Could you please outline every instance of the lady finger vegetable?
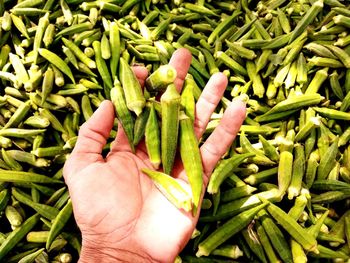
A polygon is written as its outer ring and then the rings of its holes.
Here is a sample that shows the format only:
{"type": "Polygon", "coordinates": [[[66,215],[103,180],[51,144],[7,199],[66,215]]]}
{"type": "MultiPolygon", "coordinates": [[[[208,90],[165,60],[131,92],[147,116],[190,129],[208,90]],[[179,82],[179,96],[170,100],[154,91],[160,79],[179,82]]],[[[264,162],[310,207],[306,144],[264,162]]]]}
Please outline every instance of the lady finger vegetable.
{"type": "Polygon", "coordinates": [[[199,244],[197,253],[196,254],[197,257],[204,256],[208,256],[210,253],[212,251],[221,244],[238,232],[249,224],[256,214],[259,211],[264,208],[268,204],[261,204],[261,205],[246,211],[234,217],[228,221],[210,235],[204,241],[199,244]]]}
{"type": "Polygon", "coordinates": [[[150,108],[150,110],[145,129],[145,140],[147,151],[150,161],[155,169],[158,169],[161,163],[161,155],[160,151],[161,147],[160,142],[160,131],[156,113],[154,107],[153,103],[151,103],[150,108]]]}
{"type": "Polygon", "coordinates": [[[120,58],[119,73],[120,82],[121,82],[124,91],[126,102],[126,104],[129,110],[134,111],[137,116],[141,113],[143,108],[145,105],[145,99],[142,93],[141,87],[138,80],[135,75],[131,68],[123,58],[120,58]]]}
{"type": "Polygon", "coordinates": [[[173,203],[176,207],[181,208],[188,212],[192,209],[192,200],[191,196],[183,186],[175,179],[168,175],[164,173],[159,172],[143,168],[142,172],[148,175],[153,181],[157,187],[171,203],[173,203]]]}
{"type": "Polygon", "coordinates": [[[202,192],[203,184],[203,170],[201,157],[196,136],[194,132],[193,122],[184,112],[180,112],[179,121],[179,127],[180,125],[179,134],[179,145],[181,157],[191,188],[194,207],[193,212],[194,216],[196,214],[199,207],[200,200],[202,192]]]}
{"type": "Polygon", "coordinates": [[[161,152],[163,169],[166,174],[170,174],[172,169],[175,157],[176,151],[178,134],[179,122],[180,107],[181,99],[180,94],[178,93],[174,84],[170,84],[165,91],[161,97],[161,110],[162,114],[161,133],[161,152]]]}

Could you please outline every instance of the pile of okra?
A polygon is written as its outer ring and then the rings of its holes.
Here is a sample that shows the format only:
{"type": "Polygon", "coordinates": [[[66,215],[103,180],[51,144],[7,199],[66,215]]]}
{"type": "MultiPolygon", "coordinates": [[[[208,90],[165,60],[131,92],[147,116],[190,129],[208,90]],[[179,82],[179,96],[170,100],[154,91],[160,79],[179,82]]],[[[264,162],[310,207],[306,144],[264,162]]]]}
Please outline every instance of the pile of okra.
{"type": "MultiPolygon", "coordinates": [[[[185,82],[188,86],[181,95],[180,125],[183,120],[193,120],[193,102],[197,101],[210,76],[217,72],[223,72],[229,80],[225,93],[196,149],[201,145],[216,127],[229,103],[239,96],[247,101],[247,116],[233,144],[214,170],[204,197],[200,218],[191,240],[176,260],[182,262],[346,262],[350,255],[350,75],[350,6],[347,0],[239,0],[232,1],[198,0],[191,1],[173,0],[101,0],[93,1],[71,0],[0,0],[0,256],[0,262],[77,262],[81,246],[81,236],[73,217],[71,201],[62,176],[62,168],[75,144],[79,128],[93,113],[104,99],[113,99],[119,121],[128,132],[129,143],[133,146],[143,140],[151,115],[154,121],[162,115],[161,102],[155,100],[151,77],[145,90],[140,95],[144,107],[134,109],[122,100],[129,97],[125,82],[133,64],[144,65],[154,77],[154,83],[167,82],[171,69],[164,70],[174,50],[185,47],[192,53],[192,63],[185,82]],[[191,106],[188,110],[182,103],[187,101],[191,106]]],[[[110,144],[116,137],[117,120],[103,152],[108,153],[110,144]]],[[[152,163],[157,168],[162,162],[163,168],[167,158],[160,158],[159,151],[152,163]]],[[[171,201],[178,204],[176,198],[171,201]]]]}

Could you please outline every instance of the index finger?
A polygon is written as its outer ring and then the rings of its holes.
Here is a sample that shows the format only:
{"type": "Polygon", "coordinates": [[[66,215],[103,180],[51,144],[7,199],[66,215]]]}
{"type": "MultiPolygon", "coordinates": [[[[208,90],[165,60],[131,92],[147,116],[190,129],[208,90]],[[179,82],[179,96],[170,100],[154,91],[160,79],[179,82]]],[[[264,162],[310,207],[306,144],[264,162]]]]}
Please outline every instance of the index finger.
{"type": "Polygon", "coordinates": [[[184,48],[180,48],[174,52],[168,64],[175,68],[176,72],[177,72],[177,76],[174,82],[175,86],[180,93],[186,76],[190,66],[192,57],[191,52],[184,48]]]}

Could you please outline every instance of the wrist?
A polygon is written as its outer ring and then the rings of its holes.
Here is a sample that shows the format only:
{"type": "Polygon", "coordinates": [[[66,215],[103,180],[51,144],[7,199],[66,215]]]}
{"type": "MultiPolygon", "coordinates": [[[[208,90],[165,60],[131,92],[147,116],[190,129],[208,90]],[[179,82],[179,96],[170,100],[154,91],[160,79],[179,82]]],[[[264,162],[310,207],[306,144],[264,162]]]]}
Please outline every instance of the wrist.
{"type": "Polygon", "coordinates": [[[115,263],[119,262],[128,263],[138,262],[143,263],[147,263],[156,262],[146,254],[141,252],[138,248],[137,250],[134,245],[130,244],[128,248],[124,248],[122,245],[117,247],[105,244],[95,242],[91,242],[83,238],[82,245],[81,253],[80,254],[79,263],[115,263]]]}

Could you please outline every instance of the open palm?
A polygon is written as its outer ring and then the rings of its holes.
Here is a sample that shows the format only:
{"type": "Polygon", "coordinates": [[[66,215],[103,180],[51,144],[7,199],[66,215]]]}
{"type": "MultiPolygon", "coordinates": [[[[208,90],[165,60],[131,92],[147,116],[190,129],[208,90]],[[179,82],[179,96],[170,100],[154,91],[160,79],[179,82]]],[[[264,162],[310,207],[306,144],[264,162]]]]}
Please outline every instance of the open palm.
{"type": "MultiPolygon", "coordinates": [[[[73,204],[74,215],[83,237],[83,244],[80,262],[172,262],[189,240],[197,222],[199,213],[194,217],[189,213],[178,209],[163,196],[149,177],[141,172],[142,167],[152,168],[143,141],[136,149],[135,155],[131,150],[124,132],[119,124],[117,137],[111,148],[110,152],[105,159],[101,153],[111,130],[115,119],[113,104],[109,101],[104,101],[93,115],[80,129],[77,143],[64,168],[64,176],[69,189],[73,204]]],[[[211,173],[216,164],[232,143],[245,117],[245,105],[239,101],[234,101],[226,110],[220,124],[203,144],[201,148],[201,153],[204,172],[204,188],[207,184],[211,173]]],[[[221,98],[227,84],[227,79],[223,74],[217,73],[211,77],[196,105],[195,132],[199,139],[205,130],[211,115],[221,98]]],[[[191,61],[191,55],[186,49],[180,49],[174,53],[170,63],[177,71],[176,87],[180,91],[191,61]]],[[[172,175],[189,188],[187,179],[180,160],[176,159],[172,175]]],[[[148,74],[145,68],[137,66],[134,70],[142,86],[148,74]]]]}

